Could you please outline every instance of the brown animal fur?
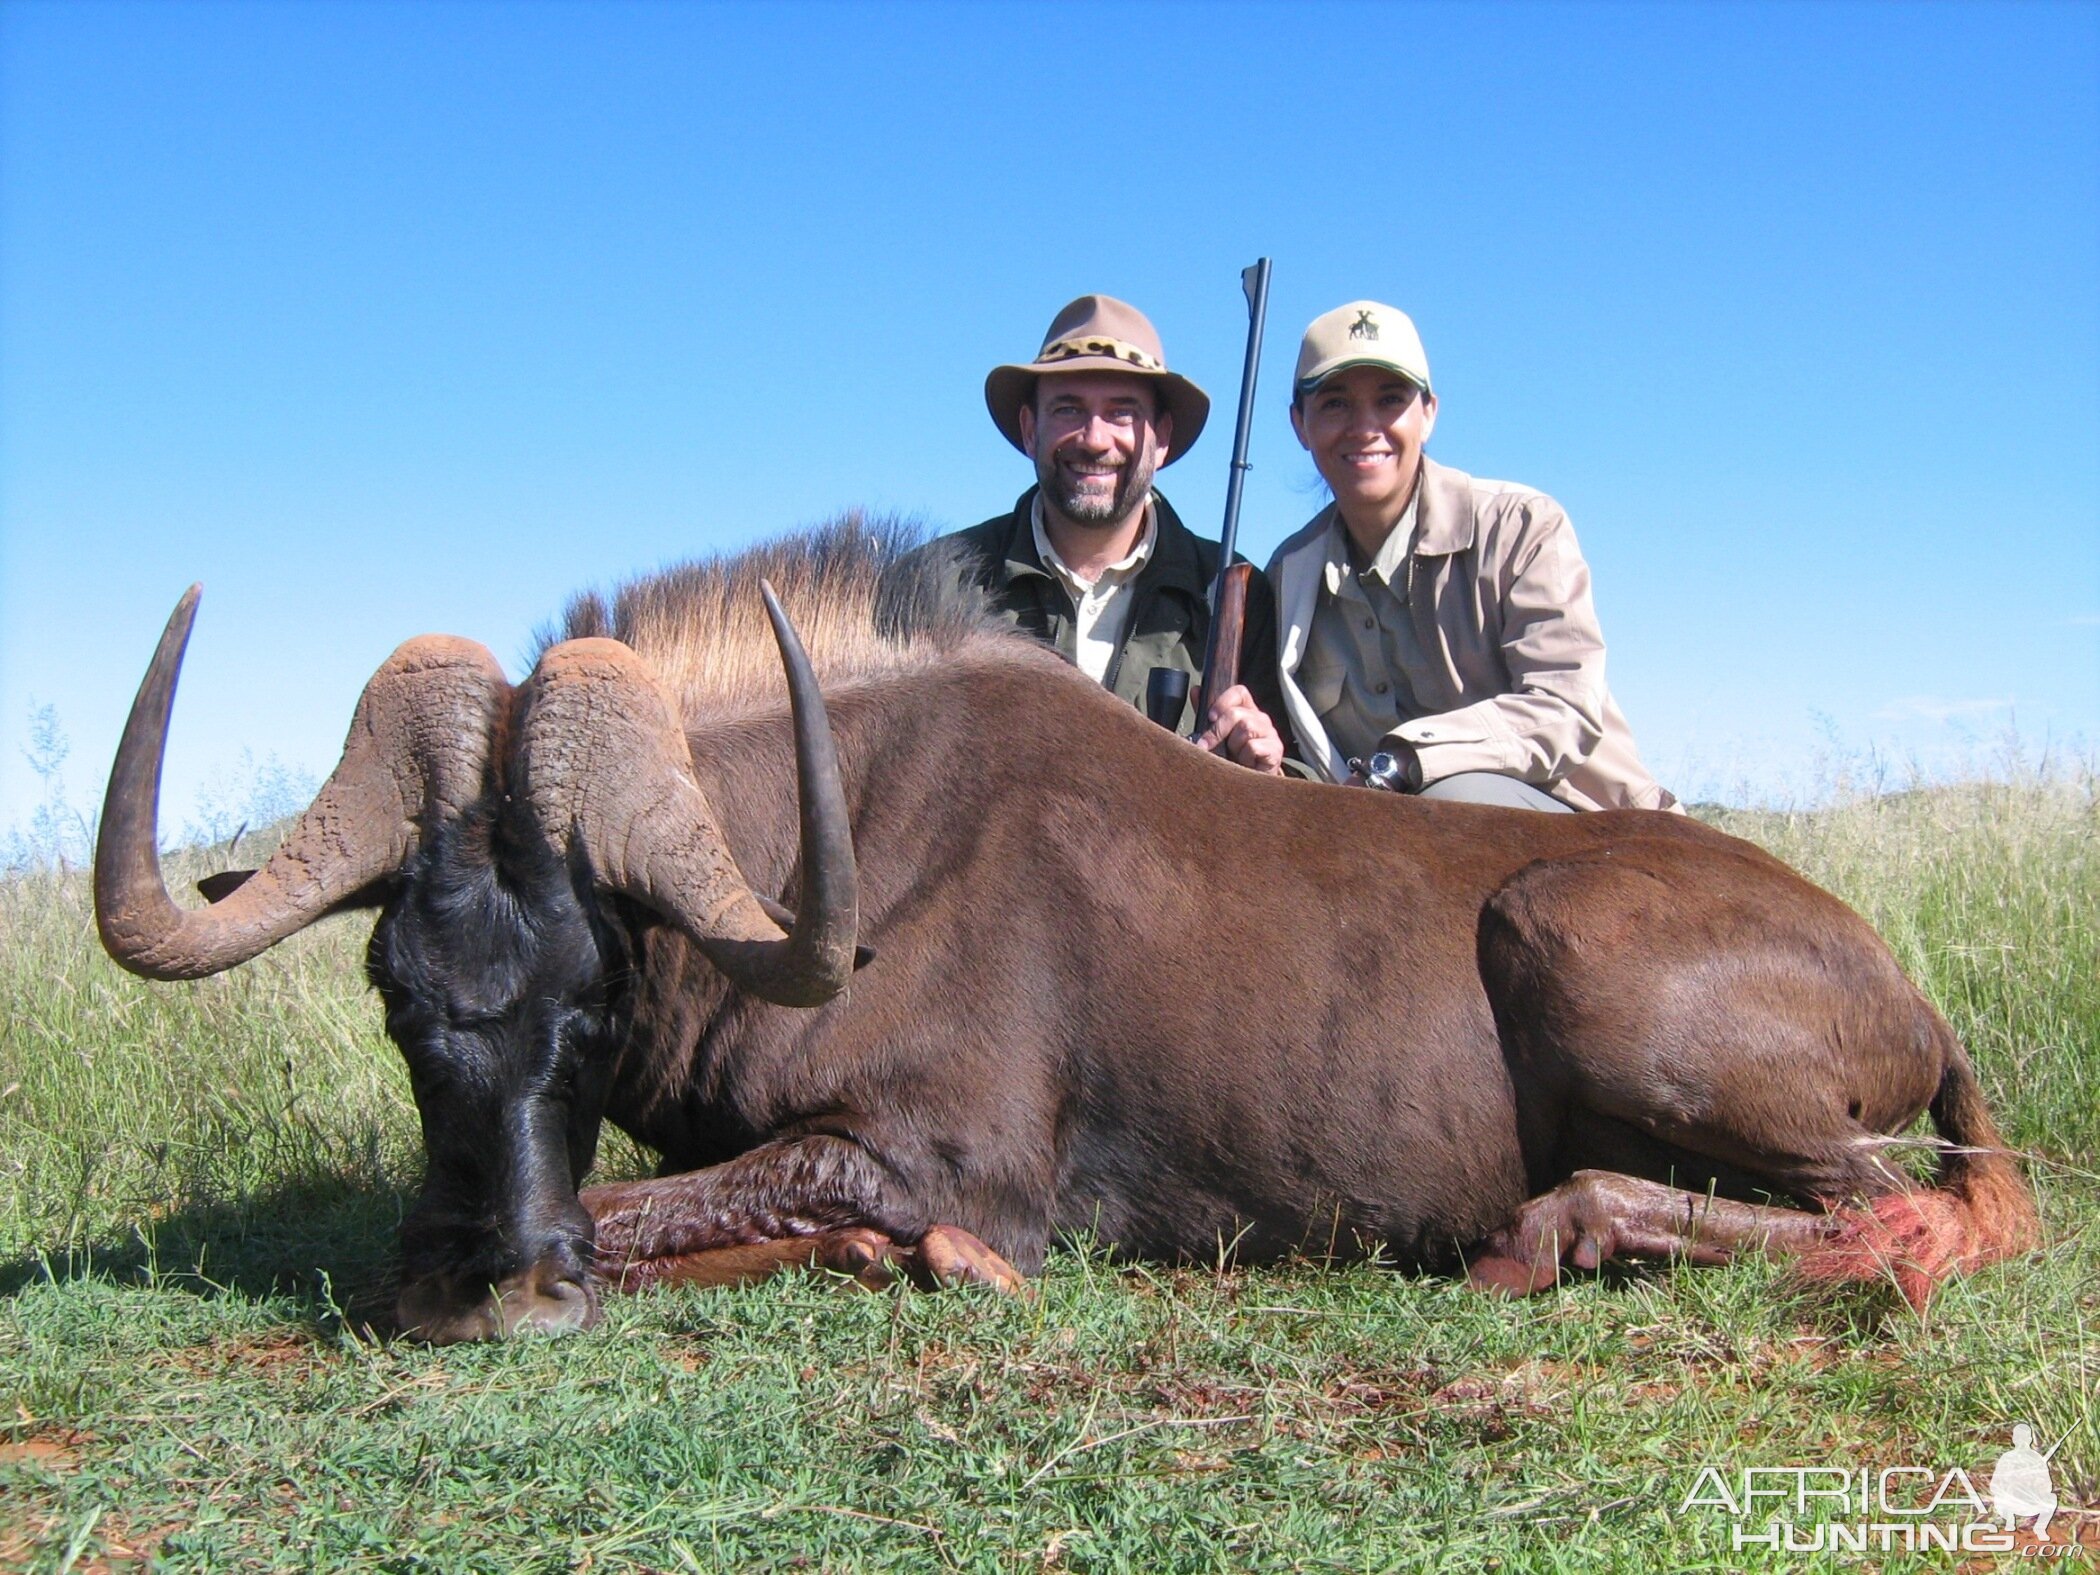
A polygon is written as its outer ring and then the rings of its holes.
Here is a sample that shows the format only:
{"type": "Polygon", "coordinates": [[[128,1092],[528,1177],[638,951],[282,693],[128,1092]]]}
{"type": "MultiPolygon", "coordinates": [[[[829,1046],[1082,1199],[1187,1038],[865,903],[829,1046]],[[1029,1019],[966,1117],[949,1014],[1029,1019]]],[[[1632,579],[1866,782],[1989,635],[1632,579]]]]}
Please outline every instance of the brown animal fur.
{"type": "Polygon", "coordinates": [[[780,657],[761,606],[759,583],[772,582],[826,687],[897,676],[954,660],[964,645],[1008,639],[989,619],[982,593],[950,570],[950,560],[939,548],[900,568],[901,553],[918,539],[913,523],[854,512],[810,533],[726,557],[692,561],[622,585],[609,600],[594,591],[572,598],[558,629],[543,632],[540,643],[602,636],[620,640],[641,655],[678,701],[687,720],[698,723],[779,705],[780,657]]]}

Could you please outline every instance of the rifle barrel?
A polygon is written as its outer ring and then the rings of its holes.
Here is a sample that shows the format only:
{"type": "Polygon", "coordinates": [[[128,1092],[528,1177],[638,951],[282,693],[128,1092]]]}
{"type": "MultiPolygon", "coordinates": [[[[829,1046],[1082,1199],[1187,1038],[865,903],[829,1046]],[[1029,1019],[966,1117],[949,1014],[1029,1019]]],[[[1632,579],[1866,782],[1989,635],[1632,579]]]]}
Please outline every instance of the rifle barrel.
{"type": "MultiPolygon", "coordinates": [[[[1234,553],[1244,477],[1250,466],[1247,458],[1268,298],[1271,260],[1265,256],[1242,272],[1243,289],[1249,304],[1249,327],[1244,359],[1222,535],[1221,581],[1223,568],[1229,565],[1234,553]]],[[[1214,586],[1213,607],[1217,600],[1214,586]]]]}

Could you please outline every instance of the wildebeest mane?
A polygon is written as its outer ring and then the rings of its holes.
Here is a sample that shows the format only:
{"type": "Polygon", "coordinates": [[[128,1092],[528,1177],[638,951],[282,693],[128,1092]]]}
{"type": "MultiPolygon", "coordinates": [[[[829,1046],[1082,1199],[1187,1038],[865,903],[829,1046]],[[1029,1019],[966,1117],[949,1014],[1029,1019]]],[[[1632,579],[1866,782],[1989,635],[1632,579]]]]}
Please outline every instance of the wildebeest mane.
{"type": "Polygon", "coordinates": [[[733,554],[679,563],[619,585],[607,595],[592,590],[573,597],[558,624],[540,631],[534,657],[557,640],[591,637],[617,638],[643,656],[674,693],[687,720],[782,700],[780,658],[760,599],[761,578],[773,584],[827,687],[952,659],[962,645],[1004,636],[974,578],[962,572],[957,547],[943,539],[926,545],[926,528],[914,520],[856,512],[733,554]]]}

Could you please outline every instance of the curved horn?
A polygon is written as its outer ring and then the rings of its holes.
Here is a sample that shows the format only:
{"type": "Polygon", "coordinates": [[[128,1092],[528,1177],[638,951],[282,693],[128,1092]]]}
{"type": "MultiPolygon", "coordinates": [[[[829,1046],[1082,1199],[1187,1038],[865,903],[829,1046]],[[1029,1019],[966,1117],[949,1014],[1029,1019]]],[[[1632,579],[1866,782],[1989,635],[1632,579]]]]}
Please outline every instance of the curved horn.
{"type": "Polygon", "coordinates": [[[770,918],[736,863],[713,809],[692,775],[689,750],[676,708],[644,661],[625,645],[609,639],[575,639],[547,650],[528,685],[520,750],[525,794],[553,846],[581,845],[599,882],[646,904],[677,923],[740,990],[783,1005],[817,1006],[841,992],[853,972],[857,925],[857,878],[848,813],[828,718],[809,660],[769,584],[762,587],[788,677],[795,727],[800,810],[801,896],[791,936],[770,918]]]}
{"type": "Polygon", "coordinates": [[[491,653],[473,642],[442,636],[425,636],[400,646],[368,684],[358,704],[340,763],[263,868],[223,900],[204,910],[179,909],[166,890],[157,854],[157,807],[166,737],[176,683],[201,588],[193,585],[174,610],[138,693],[113,766],[96,848],[95,896],[98,927],[107,952],[124,967],[153,979],[198,978],[232,967],[287,937],[372,883],[400,870],[417,843],[419,822],[468,805],[480,793],[493,736],[511,691],[491,653]]]}

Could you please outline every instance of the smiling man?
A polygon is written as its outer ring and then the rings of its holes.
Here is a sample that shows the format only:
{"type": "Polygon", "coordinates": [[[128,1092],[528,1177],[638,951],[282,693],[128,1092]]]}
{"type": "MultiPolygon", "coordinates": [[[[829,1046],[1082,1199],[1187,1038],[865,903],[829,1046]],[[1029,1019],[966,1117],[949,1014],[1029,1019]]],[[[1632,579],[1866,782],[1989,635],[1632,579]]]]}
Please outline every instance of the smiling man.
{"type": "Polygon", "coordinates": [[[1335,499],[1278,549],[1269,570],[1279,608],[1283,700],[1302,760],[1327,779],[1431,797],[1541,809],[1673,808],[1677,801],[1646,772],[1604,679],[1605,648],[1592,603],[1589,573],[1566,515],[1552,498],[1522,485],[1476,478],[1426,459],[1438,406],[1420,337],[1407,314],[1376,302],[1358,300],[1315,319],[1302,340],[1291,410],[1292,423],[1335,499]]]}
{"type": "Polygon", "coordinates": [[[965,563],[1007,619],[1053,646],[1095,681],[1141,708],[1152,669],[1166,666],[1192,675],[1192,693],[1176,728],[1185,737],[1204,727],[1199,742],[1252,769],[1278,774],[1285,754],[1272,592],[1258,573],[1249,586],[1240,685],[1226,690],[1197,717],[1193,692],[1209,632],[1208,594],[1218,569],[1220,546],[1192,534],[1153,486],[1154,474],[1189,451],[1206,422],[1210,400],[1193,382],[1167,369],[1158,335],[1141,312],[1114,298],[1089,294],[1070,303],[1054,319],[1034,361],[993,368],[984,386],[987,406],[1000,432],[1034,463],[1037,479],[1010,510],[957,535],[965,563]]]}

